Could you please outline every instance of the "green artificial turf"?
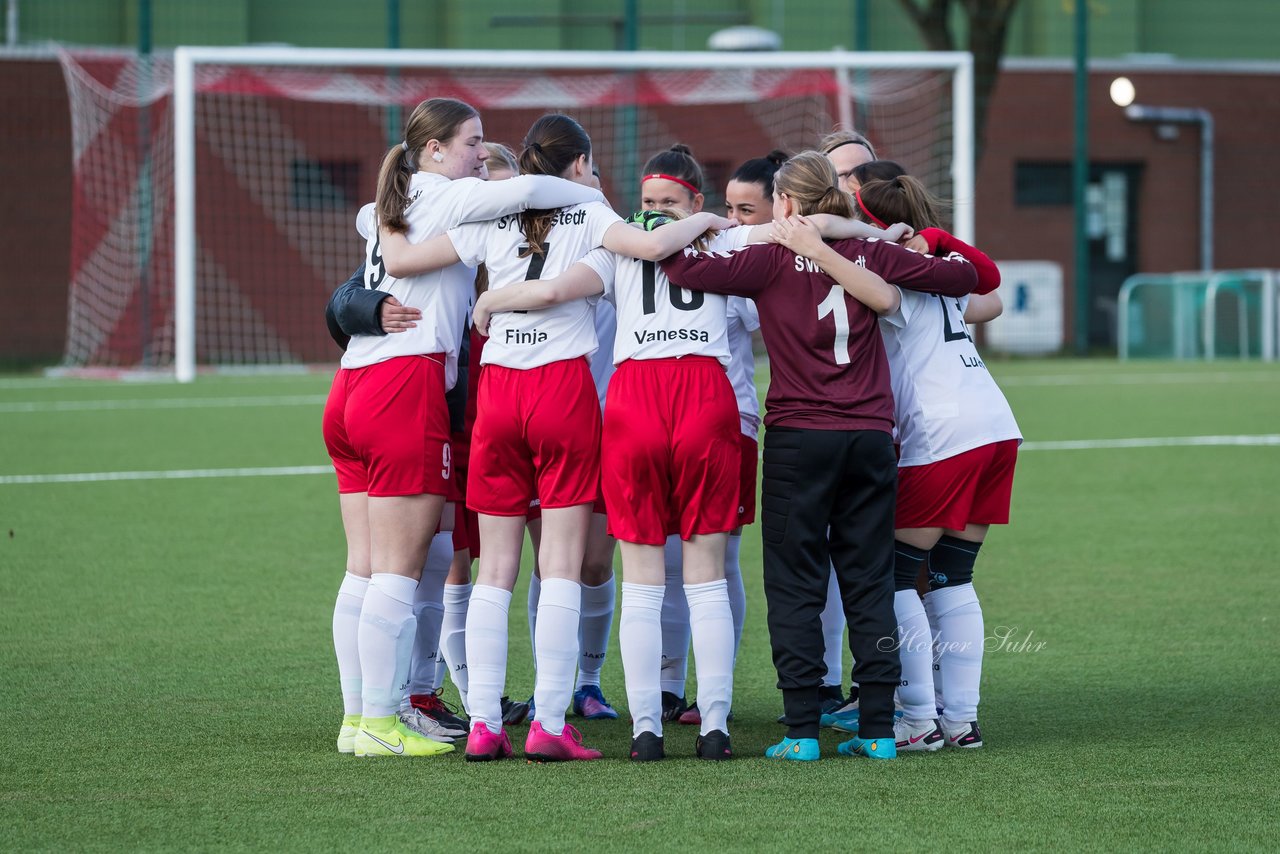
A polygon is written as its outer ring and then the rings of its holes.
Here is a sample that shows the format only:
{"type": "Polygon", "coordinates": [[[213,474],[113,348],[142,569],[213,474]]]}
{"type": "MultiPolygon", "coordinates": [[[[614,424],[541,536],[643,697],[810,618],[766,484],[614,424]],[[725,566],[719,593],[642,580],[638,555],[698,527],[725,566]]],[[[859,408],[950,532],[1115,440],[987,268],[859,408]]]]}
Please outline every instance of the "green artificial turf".
{"type": "MultiPolygon", "coordinates": [[[[1280,521],[1280,446],[1041,450],[1029,445],[1019,458],[1012,525],[991,532],[975,576],[992,641],[985,660],[981,720],[986,746],[875,763],[836,756],[837,735],[823,734],[821,763],[795,765],[765,760],[761,752],[782,734],[764,619],[758,526],[748,529],[741,552],[750,608],[735,684],[734,762],[693,761],[694,727],[669,726],[666,762],[637,767],[625,759],[630,734],[627,720],[579,723],[587,742],[605,750],[605,762],[561,766],[464,764],[459,753],[439,759],[358,760],[333,751],[341,710],[329,628],[344,552],[332,474],[0,485],[0,710],[6,723],[0,755],[0,826],[5,850],[323,849],[328,850],[715,850],[1268,849],[1278,844],[1274,794],[1280,768],[1270,720],[1280,693],[1280,521]]],[[[6,379],[0,385],[0,475],[325,465],[319,424],[326,374],[285,377],[203,378],[193,386],[6,379]],[[114,409],[71,408],[102,400],[145,402],[114,409]]],[[[1029,441],[1280,433],[1280,368],[1260,365],[1053,361],[992,363],[1029,441]]],[[[510,693],[525,697],[533,687],[521,581],[512,607],[510,693]]],[[[626,706],[615,626],[615,640],[604,674],[604,692],[618,708],[626,706]]]]}

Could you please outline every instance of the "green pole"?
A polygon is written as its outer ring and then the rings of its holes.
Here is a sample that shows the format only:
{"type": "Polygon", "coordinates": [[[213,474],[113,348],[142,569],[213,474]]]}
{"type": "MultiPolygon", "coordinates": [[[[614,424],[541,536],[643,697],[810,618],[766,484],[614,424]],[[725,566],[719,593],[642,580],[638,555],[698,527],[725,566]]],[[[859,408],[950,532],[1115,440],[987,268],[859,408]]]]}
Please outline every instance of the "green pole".
{"type": "Polygon", "coordinates": [[[151,259],[153,247],[153,212],[152,197],[153,193],[150,107],[148,101],[151,85],[152,21],[152,5],[150,0],[139,0],[138,16],[139,92],[141,97],[138,118],[138,152],[139,158],[137,256],[139,275],[138,283],[141,362],[142,366],[151,366],[154,357],[151,344],[151,326],[152,318],[150,293],[151,277],[151,259]]]}
{"type": "MultiPolygon", "coordinates": [[[[387,24],[387,47],[391,49],[397,49],[401,46],[400,41],[401,21],[399,0],[386,0],[387,24]]],[[[387,129],[388,147],[398,144],[402,141],[403,132],[402,121],[402,109],[398,103],[392,103],[389,107],[387,115],[387,129]]],[[[388,69],[388,81],[394,84],[398,77],[398,69],[393,67],[388,69]]]]}
{"type": "Polygon", "coordinates": [[[1089,249],[1086,231],[1086,191],[1089,175],[1088,146],[1088,0],[1075,0],[1075,86],[1074,99],[1075,117],[1073,173],[1073,192],[1075,259],[1075,351],[1080,355],[1086,354],[1089,348],[1090,302],[1089,268],[1089,249]]]}
{"type": "MultiPolygon", "coordinates": [[[[855,52],[865,52],[870,49],[869,30],[869,5],[868,0],[855,0],[854,15],[854,35],[853,42],[855,52]]],[[[866,105],[860,100],[856,102],[854,115],[856,130],[860,133],[867,133],[868,118],[866,105]]],[[[855,79],[858,83],[857,89],[862,90],[867,82],[868,72],[860,68],[855,74],[855,79]]]]}
{"type": "MultiPolygon", "coordinates": [[[[615,170],[615,175],[621,174],[620,186],[626,188],[624,198],[628,213],[639,208],[637,177],[640,169],[638,146],[638,108],[632,103],[618,109],[617,134],[621,143],[622,160],[620,170],[615,170]]],[[[638,0],[625,0],[623,24],[621,34],[621,43],[618,48],[625,51],[637,51],[639,46],[639,25],[638,0]]]]}

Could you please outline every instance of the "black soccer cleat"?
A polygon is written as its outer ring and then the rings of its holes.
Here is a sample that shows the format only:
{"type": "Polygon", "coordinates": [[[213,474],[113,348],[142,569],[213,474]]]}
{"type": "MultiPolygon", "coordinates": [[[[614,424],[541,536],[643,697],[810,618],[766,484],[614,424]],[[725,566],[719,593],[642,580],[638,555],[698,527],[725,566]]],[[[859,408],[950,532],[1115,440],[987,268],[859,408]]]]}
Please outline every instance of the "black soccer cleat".
{"type": "Polygon", "coordinates": [[[630,757],[633,762],[649,762],[665,759],[664,742],[663,738],[651,732],[645,731],[633,739],[631,746],[630,757]]]}
{"type": "Polygon", "coordinates": [[[714,730],[704,736],[700,735],[697,739],[695,748],[698,758],[707,760],[720,761],[731,759],[733,755],[729,733],[718,730],[714,730]]]}
{"type": "Polygon", "coordinates": [[[661,721],[668,722],[676,720],[689,708],[684,697],[680,697],[669,691],[663,691],[661,695],[662,708],[661,721]]]}

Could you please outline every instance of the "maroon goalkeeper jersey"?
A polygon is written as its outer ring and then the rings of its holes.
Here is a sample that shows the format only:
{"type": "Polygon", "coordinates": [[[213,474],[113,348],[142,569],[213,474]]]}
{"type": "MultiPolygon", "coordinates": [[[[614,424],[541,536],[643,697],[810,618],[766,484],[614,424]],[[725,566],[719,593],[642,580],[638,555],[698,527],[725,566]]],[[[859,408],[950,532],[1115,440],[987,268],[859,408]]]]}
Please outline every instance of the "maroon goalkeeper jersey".
{"type": "MultiPolygon", "coordinates": [[[[813,429],[893,431],[893,407],[889,370],[876,313],[851,297],[815,263],[778,244],[755,244],[730,252],[697,252],[689,248],[660,262],[670,281],[684,288],[754,298],[759,310],[761,329],[770,360],[771,379],[766,401],[765,425],[813,429]]],[[[883,277],[887,282],[909,289],[954,296],[970,293],[978,283],[974,267],[958,254],[943,258],[923,255],[882,240],[838,240],[831,245],[841,254],[883,277]]]]}

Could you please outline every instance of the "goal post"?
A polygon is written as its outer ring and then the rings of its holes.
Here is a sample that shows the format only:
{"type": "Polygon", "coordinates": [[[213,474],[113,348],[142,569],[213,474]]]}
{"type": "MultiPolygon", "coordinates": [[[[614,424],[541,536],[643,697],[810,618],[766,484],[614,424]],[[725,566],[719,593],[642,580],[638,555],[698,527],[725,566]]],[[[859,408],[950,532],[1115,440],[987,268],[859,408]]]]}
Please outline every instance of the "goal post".
{"type": "MultiPolygon", "coordinates": [[[[331,361],[337,353],[324,338],[317,308],[358,263],[361,246],[352,221],[360,203],[372,200],[377,167],[388,144],[387,127],[400,124],[414,105],[428,97],[457,97],[481,110],[487,138],[515,145],[532,120],[546,111],[564,111],[578,118],[591,135],[609,197],[618,205],[630,200],[643,159],[677,141],[688,144],[707,171],[708,205],[718,204],[732,168],[775,147],[794,152],[815,146],[820,136],[859,115],[880,156],[900,161],[935,191],[953,200],[952,225],[958,237],[972,243],[974,194],[972,58],[961,52],[859,53],[842,51],[784,53],[370,50],[257,47],[179,47],[172,56],[172,171],[157,186],[172,183],[171,207],[160,205],[157,241],[171,247],[172,295],[148,315],[171,325],[153,333],[152,359],[164,364],[166,344],[177,380],[191,382],[200,366],[331,361]]],[[[128,354],[78,353],[74,361],[127,363],[128,354]]],[[[92,132],[100,135],[99,106],[88,109],[92,132]]],[[[153,290],[165,284],[157,272],[153,290]]]]}

